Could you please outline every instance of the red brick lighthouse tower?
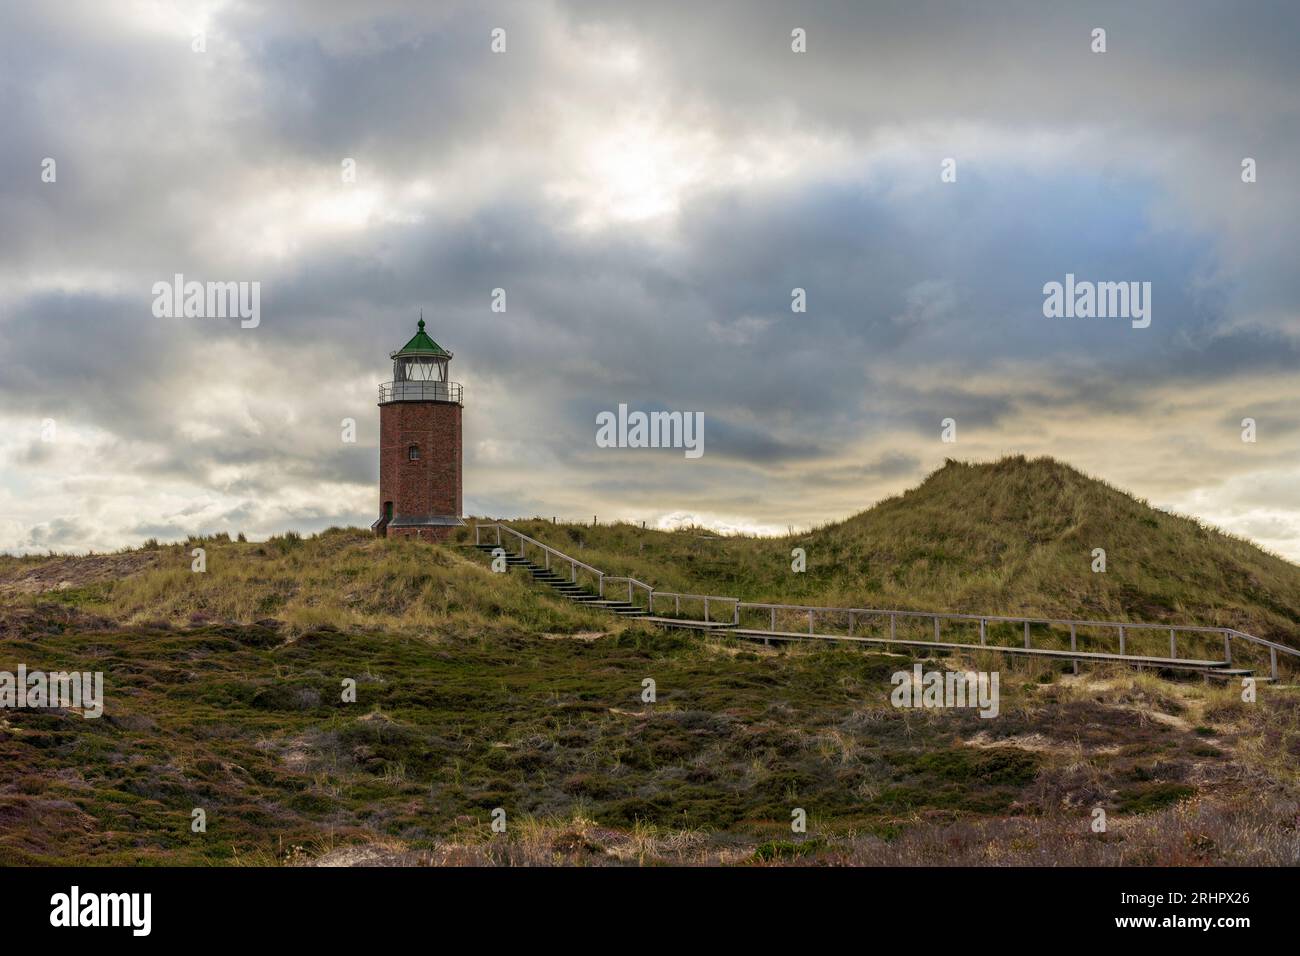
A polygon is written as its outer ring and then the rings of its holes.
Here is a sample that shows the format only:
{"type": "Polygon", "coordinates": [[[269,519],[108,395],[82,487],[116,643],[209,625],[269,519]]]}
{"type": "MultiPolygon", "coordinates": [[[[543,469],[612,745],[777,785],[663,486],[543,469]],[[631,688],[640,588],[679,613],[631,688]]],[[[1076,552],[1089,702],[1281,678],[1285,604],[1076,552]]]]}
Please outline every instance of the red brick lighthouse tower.
{"type": "Polygon", "coordinates": [[[448,363],[453,356],[428,336],[421,316],[416,335],[399,350],[390,354],[394,362],[393,381],[379,385],[380,431],[380,517],[371,527],[379,536],[412,537],[432,541],[445,539],[462,522],[462,450],[461,425],[463,406],[461,385],[448,380],[448,363]]]}

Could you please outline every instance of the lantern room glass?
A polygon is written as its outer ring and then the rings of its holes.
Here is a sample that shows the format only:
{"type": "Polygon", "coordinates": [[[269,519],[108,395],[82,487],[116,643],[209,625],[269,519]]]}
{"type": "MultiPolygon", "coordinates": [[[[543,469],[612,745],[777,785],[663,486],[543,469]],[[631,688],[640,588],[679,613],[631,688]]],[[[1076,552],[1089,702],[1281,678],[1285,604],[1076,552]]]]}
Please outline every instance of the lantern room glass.
{"type": "Polygon", "coordinates": [[[394,360],[394,382],[447,382],[447,359],[425,356],[402,356],[394,360]]]}

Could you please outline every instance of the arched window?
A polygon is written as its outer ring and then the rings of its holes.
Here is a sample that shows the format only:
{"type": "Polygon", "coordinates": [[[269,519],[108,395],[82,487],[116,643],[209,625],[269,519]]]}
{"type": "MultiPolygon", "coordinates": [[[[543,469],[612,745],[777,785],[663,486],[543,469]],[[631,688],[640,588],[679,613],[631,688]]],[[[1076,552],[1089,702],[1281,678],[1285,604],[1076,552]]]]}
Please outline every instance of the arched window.
{"type": "Polygon", "coordinates": [[[419,460],[420,456],[419,447],[417,444],[411,444],[408,449],[408,460],[413,461],[419,460]]]}

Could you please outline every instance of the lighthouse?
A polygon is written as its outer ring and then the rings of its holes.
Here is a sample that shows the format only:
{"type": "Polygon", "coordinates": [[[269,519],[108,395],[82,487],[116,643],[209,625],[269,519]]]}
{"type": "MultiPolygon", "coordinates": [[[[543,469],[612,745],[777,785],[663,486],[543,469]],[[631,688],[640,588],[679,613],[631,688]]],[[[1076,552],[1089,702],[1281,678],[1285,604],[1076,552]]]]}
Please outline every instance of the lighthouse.
{"type": "Polygon", "coordinates": [[[378,536],[411,537],[429,541],[445,540],[462,521],[462,386],[448,379],[448,365],[453,356],[427,335],[422,315],[415,335],[402,348],[390,354],[393,364],[393,380],[379,386],[380,431],[380,517],[371,527],[378,536]]]}

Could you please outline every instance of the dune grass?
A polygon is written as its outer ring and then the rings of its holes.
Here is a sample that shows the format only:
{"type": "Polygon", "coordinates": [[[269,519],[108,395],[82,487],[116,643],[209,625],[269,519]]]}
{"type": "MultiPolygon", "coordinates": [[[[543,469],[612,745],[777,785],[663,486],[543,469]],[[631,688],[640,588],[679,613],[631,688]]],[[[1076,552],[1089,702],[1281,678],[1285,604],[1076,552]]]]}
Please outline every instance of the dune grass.
{"type": "MultiPolygon", "coordinates": [[[[361,529],[334,529],[306,539],[290,533],[259,543],[231,541],[226,534],[153,549],[153,562],[122,577],[80,583],[74,559],[67,571],[69,587],[24,596],[28,600],[55,601],[123,624],[232,622],[245,624],[273,618],[298,631],[324,625],[347,629],[363,628],[406,632],[451,627],[463,634],[475,634],[487,621],[545,633],[610,629],[612,618],[539,591],[520,576],[497,574],[459,549],[432,547],[412,541],[377,539],[361,529]],[[205,571],[195,572],[192,551],[204,549],[205,571]]],[[[0,581],[50,560],[42,557],[10,558],[8,567],[0,566],[0,581]]]]}
{"type": "MultiPolygon", "coordinates": [[[[749,601],[1228,626],[1295,646],[1300,644],[1300,567],[1195,520],[1165,513],[1056,461],[1015,457],[988,464],[950,462],[914,489],[839,523],[784,538],[721,536],[699,529],[662,532],[624,524],[588,526],[527,519],[511,521],[512,526],[613,575],[630,575],[665,590],[735,596],[749,601]],[[791,570],[795,547],[806,552],[806,571],[791,570]],[[1106,572],[1092,571],[1096,547],[1106,551],[1106,572]]],[[[274,616],[295,626],[425,627],[452,619],[469,628],[479,616],[502,617],[543,629],[594,628],[607,619],[549,598],[540,601],[517,576],[491,577],[480,556],[459,547],[473,540],[472,528],[461,528],[449,548],[375,539],[362,529],[335,529],[306,539],[290,533],[258,544],[230,540],[228,535],[92,558],[0,556],[0,590],[23,574],[47,566],[55,582],[66,564],[71,586],[58,597],[122,621],[179,620],[191,614],[244,622],[274,616]],[[192,574],[190,551],[200,545],[208,550],[206,574],[192,574]],[[133,561],[125,573],[113,574],[114,559],[133,561]]]]}
{"type": "Polygon", "coordinates": [[[989,464],[948,463],[915,488],[844,521],[783,538],[720,536],[697,529],[663,532],[625,524],[579,526],[524,519],[511,525],[612,574],[635,576],[661,589],[736,596],[749,601],[1196,624],[1229,626],[1295,646],[1300,644],[1300,567],[1195,520],[1166,513],[1054,460],[1013,457],[989,464]],[[792,571],[793,548],[806,551],[806,572],[792,571]],[[1095,548],[1106,551],[1106,572],[1092,571],[1095,548]]]}

